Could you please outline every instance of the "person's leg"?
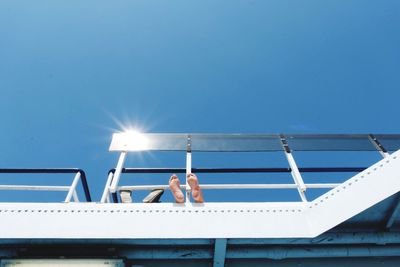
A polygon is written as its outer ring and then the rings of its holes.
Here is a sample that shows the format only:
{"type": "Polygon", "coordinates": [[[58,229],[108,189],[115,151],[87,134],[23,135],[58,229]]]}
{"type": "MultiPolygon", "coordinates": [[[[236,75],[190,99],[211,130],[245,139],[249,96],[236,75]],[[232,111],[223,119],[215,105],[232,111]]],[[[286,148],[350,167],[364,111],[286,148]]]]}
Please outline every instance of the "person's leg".
{"type": "Polygon", "coordinates": [[[191,188],[192,196],[196,203],[202,203],[204,202],[203,195],[201,189],[199,185],[198,179],[196,175],[192,173],[191,173],[187,175],[187,181],[189,185],[191,188]]]}
{"type": "Polygon", "coordinates": [[[169,187],[175,199],[176,203],[184,203],[184,195],[180,188],[180,182],[178,177],[174,174],[170,177],[169,182],[169,187]]]}

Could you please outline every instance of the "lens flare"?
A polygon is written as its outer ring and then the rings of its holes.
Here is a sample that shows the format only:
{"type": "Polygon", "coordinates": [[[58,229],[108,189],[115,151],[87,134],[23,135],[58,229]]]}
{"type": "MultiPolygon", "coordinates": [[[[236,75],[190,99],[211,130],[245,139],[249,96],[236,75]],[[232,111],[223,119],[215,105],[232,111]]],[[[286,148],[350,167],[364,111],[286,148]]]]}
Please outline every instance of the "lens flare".
{"type": "Polygon", "coordinates": [[[112,143],[109,150],[130,151],[141,151],[148,150],[149,148],[149,141],[147,137],[142,133],[136,130],[131,129],[121,133],[114,133],[112,143]]]}

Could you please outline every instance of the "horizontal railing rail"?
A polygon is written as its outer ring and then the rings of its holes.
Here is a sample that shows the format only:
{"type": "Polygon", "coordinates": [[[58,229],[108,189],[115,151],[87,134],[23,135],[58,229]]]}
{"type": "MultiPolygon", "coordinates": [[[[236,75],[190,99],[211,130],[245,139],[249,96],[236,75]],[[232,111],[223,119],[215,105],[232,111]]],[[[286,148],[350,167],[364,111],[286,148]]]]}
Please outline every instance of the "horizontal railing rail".
{"type": "Polygon", "coordinates": [[[81,169],[77,168],[27,168],[23,169],[15,168],[0,168],[0,174],[66,174],[70,173],[72,174],[76,174],[71,185],[67,186],[56,186],[34,185],[0,185],[0,190],[18,190],[41,191],[67,191],[68,193],[65,202],[69,202],[73,198],[78,201],[78,197],[76,193],[76,188],[80,179],[86,201],[91,202],[92,201],[91,196],[89,189],[85,172],[81,169]]]}
{"type": "MultiPolygon", "coordinates": [[[[201,187],[203,189],[297,189],[297,184],[202,184],[201,187]]],[[[135,186],[119,186],[117,190],[144,190],[163,189],[167,189],[170,187],[167,185],[139,185],[135,186]]],[[[307,188],[333,188],[341,184],[339,183],[332,183],[326,184],[321,183],[317,184],[306,184],[307,188]]],[[[187,186],[181,185],[181,189],[185,189],[187,186]]]]}
{"type": "MultiPolygon", "coordinates": [[[[197,173],[291,173],[293,169],[289,168],[192,168],[192,172],[197,173]]],[[[299,185],[293,184],[202,184],[201,188],[206,190],[221,189],[297,189],[299,185]]],[[[318,173],[332,173],[355,172],[360,172],[366,169],[366,167],[307,167],[305,168],[299,168],[299,172],[318,173]]],[[[122,168],[121,173],[140,174],[175,173],[186,173],[186,168],[122,168]]],[[[140,190],[169,189],[169,185],[130,185],[126,186],[118,186],[116,190],[140,190]]],[[[339,183],[309,183],[305,185],[307,189],[318,189],[333,188],[341,184],[339,183]]],[[[114,204],[119,202],[117,194],[113,192],[112,197],[114,204]]],[[[109,177],[111,177],[111,182],[116,169],[111,169],[109,172],[109,177]]],[[[185,190],[187,185],[180,185],[181,189],[185,190]]]]}
{"type": "MultiPolygon", "coordinates": [[[[192,168],[192,173],[289,173],[293,170],[290,168],[192,168]]],[[[312,172],[316,173],[321,172],[360,172],[366,169],[366,167],[307,167],[305,168],[299,168],[299,172],[312,172]]],[[[186,168],[123,168],[121,173],[150,173],[148,174],[157,173],[186,173],[186,168]]],[[[110,169],[108,173],[114,173],[116,169],[110,169]]]]}

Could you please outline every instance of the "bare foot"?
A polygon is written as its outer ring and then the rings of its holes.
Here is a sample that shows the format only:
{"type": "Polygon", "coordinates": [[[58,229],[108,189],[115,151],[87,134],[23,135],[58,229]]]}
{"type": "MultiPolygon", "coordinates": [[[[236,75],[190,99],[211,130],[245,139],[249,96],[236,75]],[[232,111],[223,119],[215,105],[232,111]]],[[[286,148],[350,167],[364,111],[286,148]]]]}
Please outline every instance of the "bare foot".
{"type": "Polygon", "coordinates": [[[184,197],[183,193],[180,188],[180,182],[178,177],[174,174],[170,177],[169,182],[169,187],[175,199],[176,203],[184,203],[184,197]]]}
{"type": "Polygon", "coordinates": [[[196,203],[202,203],[204,202],[203,195],[201,189],[199,185],[198,179],[196,175],[192,173],[189,173],[187,176],[187,181],[191,189],[193,199],[194,199],[196,203]]]}

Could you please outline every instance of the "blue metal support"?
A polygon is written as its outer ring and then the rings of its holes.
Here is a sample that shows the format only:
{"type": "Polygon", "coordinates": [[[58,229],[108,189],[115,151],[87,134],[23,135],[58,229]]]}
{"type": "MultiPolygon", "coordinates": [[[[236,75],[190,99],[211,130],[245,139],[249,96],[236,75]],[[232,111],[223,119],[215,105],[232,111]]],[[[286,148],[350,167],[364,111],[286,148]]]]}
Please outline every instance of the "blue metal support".
{"type": "MultiPolygon", "coordinates": [[[[227,246],[238,246],[247,245],[251,246],[274,245],[283,245],[287,244],[294,245],[327,245],[378,244],[400,244],[400,232],[338,232],[336,233],[328,232],[314,238],[233,238],[227,240],[227,246]]],[[[116,239],[65,239],[0,239],[0,246],[16,246],[25,244],[40,245],[76,245],[80,244],[91,245],[108,245],[131,246],[165,246],[204,247],[212,247],[216,244],[214,239],[116,239]]]]}
{"type": "Polygon", "coordinates": [[[229,259],[251,259],[258,258],[280,260],[284,259],[305,258],[327,258],[372,257],[398,257],[400,254],[400,246],[396,245],[389,245],[381,246],[377,245],[373,246],[359,246],[355,245],[353,246],[315,246],[295,247],[291,246],[287,247],[283,246],[253,247],[235,247],[227,251],[226,258],[229,259]]]}
{"type": "Polygon", "coordinates": [[[398,193],[393,205],[389,213],[388,213],[385,225],[385,229],[388,230],[392,227],[395,220],[400,211],[400,194],[398,193]]]}
{"type": "Polygon", "coordinates": [[[227,244],[227,239],[221,238],[215,240],[214,251],[213,267],[224,267],[225,263],[226,252],[227,244]]]}
{"type": "Polygon", "coordinates": [[[154,240],[140,239],[136,240],[120,239],[102,239],[98,240],[88,239],[84,240],[42,239],[6,240],[0,239],[0,259],[13,257],[21,258],[32,257],[41,258],[52,257],[56,255],[67,255],[71,257],[110,257],[125,258],[130,261],[145,260],[164,260],[166,266],[172,260],[202,260],[213,261],[213,267],[223,267],[226,261],[231,261],[237,259],[270,259],[279,260],[286,259],[323,258],[398,257],[400,253],[400,233],[383,232],[377,233],[370,233],[328,233],[312,239],[228,239],[205,240],[199,239],[164,239],[154,240]]]}

